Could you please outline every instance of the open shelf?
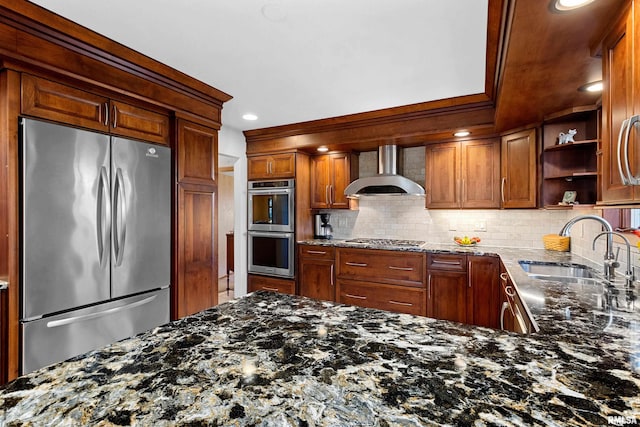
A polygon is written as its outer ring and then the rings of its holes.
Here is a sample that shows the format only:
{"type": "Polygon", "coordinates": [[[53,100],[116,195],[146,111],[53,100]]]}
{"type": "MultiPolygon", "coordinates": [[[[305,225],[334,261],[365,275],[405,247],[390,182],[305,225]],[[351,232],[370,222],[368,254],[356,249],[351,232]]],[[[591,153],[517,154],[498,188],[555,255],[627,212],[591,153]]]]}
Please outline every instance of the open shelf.
{"type": "Polygon", "coordinates": [[[550,151],[563,150],[571,150],[581,146],[597,145],[599,141],[598,139],[591,139],[589,140],[581,140],[564,144],[558,144],[551,146],[545,147],[544,151],[546,152],[550,151]]]}
{"type": "Polygon", "coordinates": [[[565,110],[546,117],[543,126],[543,150],[541,158],[542,168],[542,194],[541,203],[547,209],[573,209],[573,206],[558,205],[566,191],[575,191],[577,195],[578,206],[593,206],[597,199],[597,158],[596,154],[600,141],[600,111],[594,106],[584,106],[565,110]],[[566,133],[571,129],[576,129],[575,142],[563,144],[558,144],[558,137],[560,133],[566,133]]]}

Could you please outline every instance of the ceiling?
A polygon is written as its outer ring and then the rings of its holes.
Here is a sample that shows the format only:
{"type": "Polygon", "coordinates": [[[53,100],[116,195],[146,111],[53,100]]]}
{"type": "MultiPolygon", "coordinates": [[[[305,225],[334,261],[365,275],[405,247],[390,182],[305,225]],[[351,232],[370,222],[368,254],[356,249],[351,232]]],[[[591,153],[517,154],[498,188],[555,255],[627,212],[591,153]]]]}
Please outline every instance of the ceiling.
{"type": "Polygon", "coordinates": [[[202,81],[234,97],[223,107],[223,125],[243,131],[340,116],[484,92],[486,59],[488,0],[186,0],[110,0],[106,2],[94,0],[32,0],[32,2],[202,81]],[[241,119],[244,113],[255,113],[259,119],[252,122],[241,119]]]}

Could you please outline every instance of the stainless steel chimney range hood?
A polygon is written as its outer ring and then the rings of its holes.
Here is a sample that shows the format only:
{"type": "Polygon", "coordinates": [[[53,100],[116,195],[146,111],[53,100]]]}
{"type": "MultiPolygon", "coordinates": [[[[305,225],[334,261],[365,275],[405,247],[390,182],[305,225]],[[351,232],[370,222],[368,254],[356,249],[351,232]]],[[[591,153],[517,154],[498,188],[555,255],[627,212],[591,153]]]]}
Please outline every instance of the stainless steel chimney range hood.
{"type": "Polygon", "coordinates": [[[378,174],[374,176],[361,178],[354,181],[346,187],[344,192],[346,196],[352,197],[356,197],[364,195],[424,195],[425,191],[423,187],[411,180],[403,176],[398,174],[398,149],[396,145],[383,145],[378,148],[378,174]]]}

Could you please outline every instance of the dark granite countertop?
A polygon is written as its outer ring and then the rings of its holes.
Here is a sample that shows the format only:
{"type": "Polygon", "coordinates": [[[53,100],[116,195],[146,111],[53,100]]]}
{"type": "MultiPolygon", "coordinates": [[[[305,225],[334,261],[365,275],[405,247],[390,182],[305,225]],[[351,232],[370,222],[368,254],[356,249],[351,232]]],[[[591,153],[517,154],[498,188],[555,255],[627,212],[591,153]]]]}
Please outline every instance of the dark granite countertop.
{"type": "MultiPolygon", "coordinates": [[[[636,311],[622,312],[611,322],[603,321],[577,290],[559,283],[531,279],[518,270],[517,259],[552,260],[574,262],[579,258],[568,254],[534,250],[504,250],[476,247],[473,252],[500,256],[540,326],[540,332],[527,336],[421,317],[311,300],[306,298],[263,292],[253,293],[97,351],[36,371],[0,388],[0,425],[177,425],[348,426],[493,425],[516,426],[574,426],[640,423],[640,318],[636,311]]],[[[448,250],[434,246],[423,250],[448,250]]]]}

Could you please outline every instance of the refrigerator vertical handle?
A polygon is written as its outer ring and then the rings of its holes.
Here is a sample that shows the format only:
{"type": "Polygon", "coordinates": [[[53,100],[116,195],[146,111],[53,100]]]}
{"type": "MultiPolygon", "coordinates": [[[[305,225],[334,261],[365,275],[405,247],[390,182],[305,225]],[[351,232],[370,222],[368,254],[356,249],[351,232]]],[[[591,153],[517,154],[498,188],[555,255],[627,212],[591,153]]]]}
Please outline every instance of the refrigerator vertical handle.
{"type": "Polygon", "coordinates": [[[114,239],[114,245],[116,261],[116,266],[121,266],[123,259],[125,242],[126,238],[126,196],[124,186],[124,181],[121,167],[116,169],[116,179],[114,189],[114,213],[113,217],[114,239]]]}
{"type": "Polygon", "coordinates": [[[634,126],[639,120],[640,116],[635,115],[626,120],[628,121],[624,139],[624,165],[627,178],[630,185],[636,185],[640,184],[640,179],[636,178],[631,171],[629,155],[629,142],[630,134],[631,130],[634,126]]]}
{"type": "Polygon", "coordinates": [[[622,166],[622,147],[624,132],[630,120],[625,119],[621,125],[619,134],[616,148],[617,150],[617,161],[618,169],[621,179],[622,185],[629,185],[629,183],[626,175],[624,174],[622,166]]]}
{"type": "Polygon", "coordinates": [[[105,250],[106,242],[108,241],[110,232],[110,222],[109,189],[110,187],[106,167],[101,166],[98,186],[97,205],[96,214],[97,218],[96,225],[98,254],[100,265],[104,267],[105,263],[108,258],[108,251],[105,250]]]}

